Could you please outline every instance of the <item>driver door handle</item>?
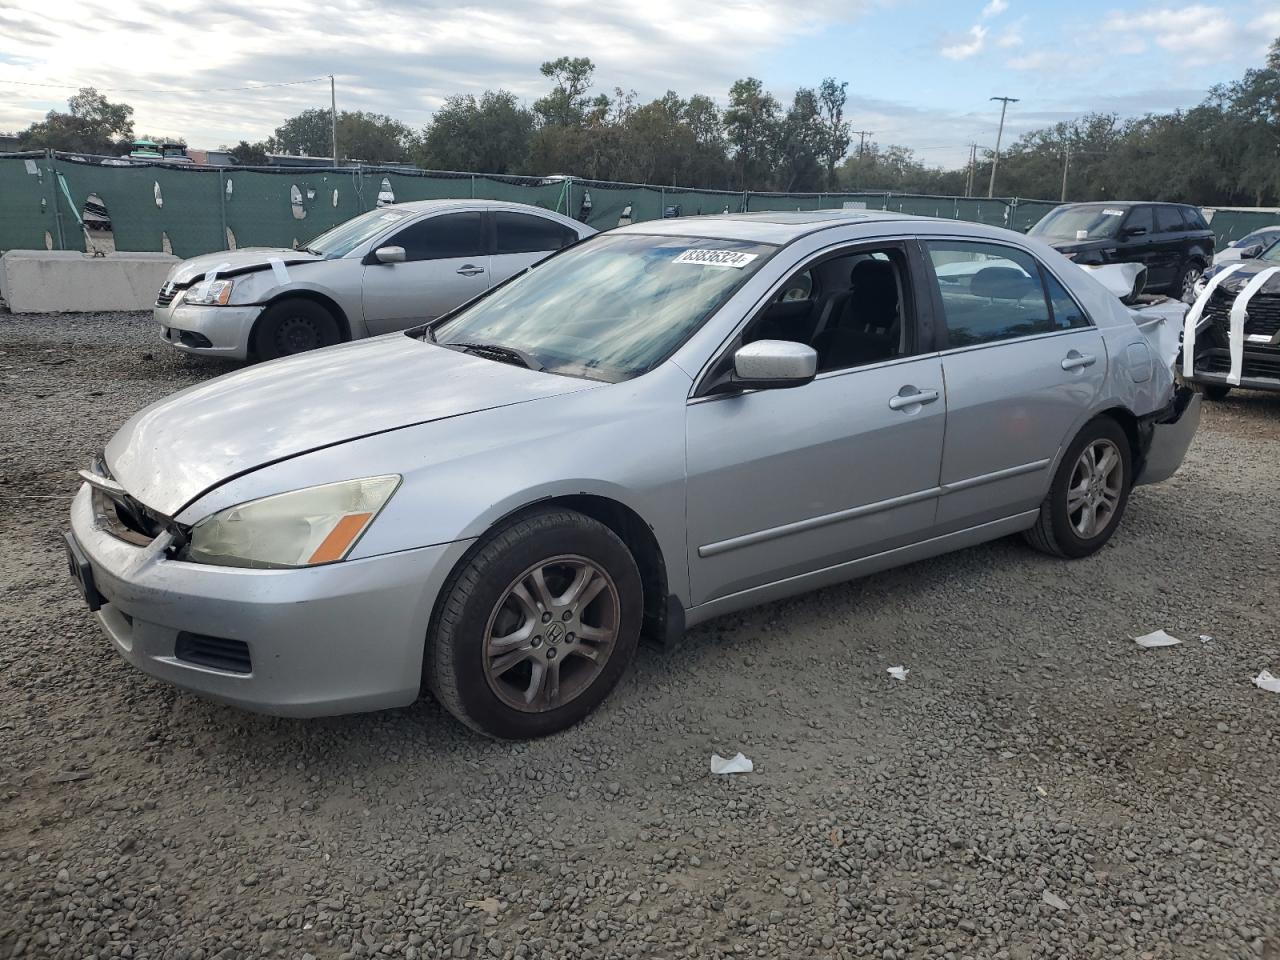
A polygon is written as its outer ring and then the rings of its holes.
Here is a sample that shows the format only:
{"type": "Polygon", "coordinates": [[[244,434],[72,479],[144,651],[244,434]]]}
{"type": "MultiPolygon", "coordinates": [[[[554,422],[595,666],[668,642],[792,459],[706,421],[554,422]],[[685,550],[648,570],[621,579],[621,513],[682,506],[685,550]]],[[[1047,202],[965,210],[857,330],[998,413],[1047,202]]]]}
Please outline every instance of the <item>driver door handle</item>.
{"type": "Polygon", "coordinates": [[[1077,369],[1086,368],[1096,363],[1096,356],[1092,355],[1081,354],[1073,349],[1061,362],[1061,368],[1065,371],[1069,371],[1077,369]]]}
{"type": "Polygon", "coordinates": [[[474,276],[485,272],[484,268],[470,264],[465,264],[456,271],[459,274],[466,276],[474,276]]]}
{"type": "MultiPolygon", "coordinates": [[[[924,405],[938,400],[940,395],[937,390],[922,390],[909,393],[901,392],[888,400],[888,407],[893,410],[900,410],[917,405],[924,405]]],[[[914,389],[905,386],[902,390],[914,389]]]]}

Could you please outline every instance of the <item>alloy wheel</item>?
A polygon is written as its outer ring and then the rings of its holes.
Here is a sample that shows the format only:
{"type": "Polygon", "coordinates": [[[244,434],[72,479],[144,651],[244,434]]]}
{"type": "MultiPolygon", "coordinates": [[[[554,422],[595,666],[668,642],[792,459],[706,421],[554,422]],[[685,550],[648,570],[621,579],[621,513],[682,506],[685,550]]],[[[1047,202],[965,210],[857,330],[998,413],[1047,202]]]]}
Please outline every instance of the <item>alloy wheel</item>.
{"type": "Polygon", "coordinates": [[[1182,301],[1190,303],[1194,302],[1196,285],[1203,273],[1201,269],[1197,267],[1189,267],[1184,275],[1183,280],[1181,296],[1182,301]]]}
{"type": "Polygon", "coordinates": [[[1124,478],[1124,463],[1119,449],[1111,440],[1103,438],[1092,441],[1082,451],[1073,469],[1067,491],[1067,509],[1068,519],[1075,533],[1083,539],[1092,539],[1103,533],[1115,518],[1123,490],[1124,478]]]}
{"type": "Polygon", "coordinates": [[[616,583],[602,567],[580,555],[564,555],[542,561],[526,569],[507,586],[488,618],[485,634],[484,669],[489,688],[507,705],[523,712],[544,713],[569,703],[589,688],[604,668],[615,647],[619,632],[621,607],[616,583]]]}

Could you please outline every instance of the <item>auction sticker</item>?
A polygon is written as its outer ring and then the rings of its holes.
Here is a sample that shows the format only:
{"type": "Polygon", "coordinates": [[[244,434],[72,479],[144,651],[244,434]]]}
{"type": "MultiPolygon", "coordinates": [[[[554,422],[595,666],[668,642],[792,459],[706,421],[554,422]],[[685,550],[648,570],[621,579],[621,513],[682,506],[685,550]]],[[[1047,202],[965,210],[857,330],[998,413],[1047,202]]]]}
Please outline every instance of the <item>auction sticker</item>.
{"type": "Polygon", "coordinates": [[[689,249],[680,254],[672,262],[736,268],[741,269],[757,258],[758,254],[726,250],[702,249],[689,249]]]}

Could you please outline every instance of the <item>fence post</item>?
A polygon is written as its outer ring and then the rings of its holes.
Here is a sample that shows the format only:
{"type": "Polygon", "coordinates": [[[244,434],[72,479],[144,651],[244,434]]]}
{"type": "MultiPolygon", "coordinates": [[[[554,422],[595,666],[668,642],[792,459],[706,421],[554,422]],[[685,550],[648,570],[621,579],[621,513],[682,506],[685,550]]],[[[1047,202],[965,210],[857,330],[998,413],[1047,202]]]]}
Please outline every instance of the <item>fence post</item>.
{"type": "Polygon", "coordinates": [[[57,244],[60,251],[66,249],[61,210],[60,211],[58,175],[53,149],[46,149],[47,164],[50,175],[49,191],[55,218],[55,225],[57,244]]]}
{"type": "Polygon", "coordinates": [[[229,249],[228,237],[226,201],[227,174],[225,168],[219,166],[219,185],[218,189],[219,197],[221,231],[220,242],[222,249],[229,249]]]}
{"type": "Polygon", "coordinates": [[[476,195],[476,178],[473,173],[470,177],[471,191],[471,199],[475,199],[476,195]]]}

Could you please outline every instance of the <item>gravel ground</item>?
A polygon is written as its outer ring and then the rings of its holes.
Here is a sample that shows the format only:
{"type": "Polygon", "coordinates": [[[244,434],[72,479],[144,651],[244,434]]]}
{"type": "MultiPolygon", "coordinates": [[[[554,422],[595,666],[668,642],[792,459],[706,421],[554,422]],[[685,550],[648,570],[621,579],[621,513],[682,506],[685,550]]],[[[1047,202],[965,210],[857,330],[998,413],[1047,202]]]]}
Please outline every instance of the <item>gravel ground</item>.
{"type": "Polygon", "coordinates": [[[1099,556],[1067,565],[1006,540],[723,619],[695,630],[677,651],[646,650],[605,707],[569,733],[521,746],[478,740],[427,699],[403,710],[315,722],[263,718],[202,701],[135,672],[113,654],[66,577],[58,541],[77,467],[144,403],[225,369],[170,354],[141,315],[31,318],[1,314],[0,335],[0,957],[240,958],[1005,957],[1280,957],[1280,697],[1249,684],[1263,667],[1280,674],[1275,585],[1280,581],[1280,398],[1244,394],[1211,406],[1187,463],[1172,483],[1136,491],[1120,533],[1099,556]],[[710,752],[751,756],[756,773],[727,779],[707,773],[710,752]],[[1142,651],[1128,638],[1162,627],[1188,640],[1179,647],[1142,651]],[[906,683],[888,678],[887,666],[908,666],[906,683]]]}

